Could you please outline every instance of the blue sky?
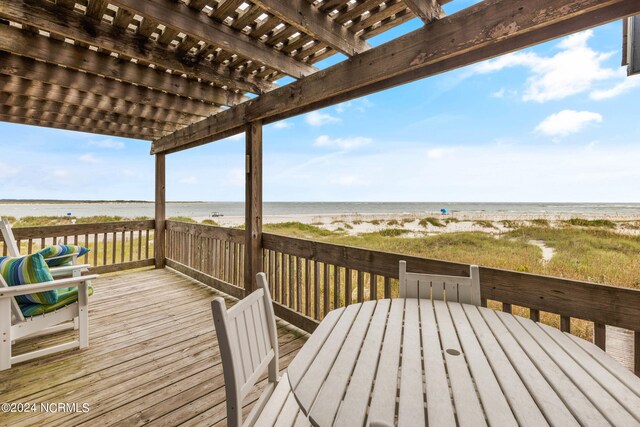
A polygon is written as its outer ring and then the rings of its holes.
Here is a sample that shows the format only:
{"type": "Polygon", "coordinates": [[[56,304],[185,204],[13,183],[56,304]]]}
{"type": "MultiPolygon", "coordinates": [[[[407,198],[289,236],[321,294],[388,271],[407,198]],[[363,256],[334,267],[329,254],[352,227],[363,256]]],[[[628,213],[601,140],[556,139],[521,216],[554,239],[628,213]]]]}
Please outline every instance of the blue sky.
{"type": "MultiPolygon", "coordinates": [[[[621,24],[617,22],[529,49],[268,126],[264,130],[264,201],[459,201],[640,202],[640,123],[637,119],[637,100],[640,93],[640,78],[627,78],[621,66],[621,24]]],[[[152,199],[154,171],[148,142],[17,125],[0,123],[0,198],[111,199],[152,199]]],[[[244,196],[244,148],[243,135],[168,156],[168,200],[242,201],[244,196]]],[[[416,19],[371,41],[375,46],[421,26],[416,19]]],[[[460,8],[472,2],[462,0],[450,4],[460,8]]],[[[332,58],[321,65],[327,67],[341,58],[332,58]]]]}

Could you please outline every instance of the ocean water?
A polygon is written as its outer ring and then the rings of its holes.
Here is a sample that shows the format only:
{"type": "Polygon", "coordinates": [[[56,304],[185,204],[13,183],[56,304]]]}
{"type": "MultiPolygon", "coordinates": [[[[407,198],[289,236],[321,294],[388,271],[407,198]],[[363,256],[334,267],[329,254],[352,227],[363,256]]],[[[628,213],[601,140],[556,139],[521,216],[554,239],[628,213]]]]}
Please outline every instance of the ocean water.
{"type": "MultiPolygon", "coordinates": [[[[426,214],[439,213],[441,208],[446,208],[450,213],[473,214],[541,214],[640,215],[640,203],[477,203],[423,202],[400,203],[382,202],[264,202],[264,215],[316,215],[339,214],[426,214]]],[[[154,217],[154,203],[79,203],[0,203],[0,216],[64,216],[68,214],[78,217],[102,215],[129,217],[138,217],[143,216],[154,217]]],[[[167,216],[210,217],[215,211],[225,216],[244,216],[244,203],[240,202],[169,202],[167,206],[167,216]]]]}

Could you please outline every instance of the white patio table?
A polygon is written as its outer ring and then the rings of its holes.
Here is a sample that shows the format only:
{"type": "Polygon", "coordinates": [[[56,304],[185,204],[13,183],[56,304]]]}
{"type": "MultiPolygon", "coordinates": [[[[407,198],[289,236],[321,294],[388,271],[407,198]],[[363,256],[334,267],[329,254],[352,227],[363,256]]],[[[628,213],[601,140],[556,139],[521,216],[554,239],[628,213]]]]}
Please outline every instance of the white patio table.
{"type": "Polygon", "coordinates": [[[528,319],[473,305],[414,299],[389,299],[356,304],[330,312],[297,355],[288,368],[288,377],[296,400],[315,426],[359,426],[368,425],[433,426],[462,425],[470,426],[551,425],[563,426],[582,425],[640,425],[640,379],[591,343],[528,319]]]}

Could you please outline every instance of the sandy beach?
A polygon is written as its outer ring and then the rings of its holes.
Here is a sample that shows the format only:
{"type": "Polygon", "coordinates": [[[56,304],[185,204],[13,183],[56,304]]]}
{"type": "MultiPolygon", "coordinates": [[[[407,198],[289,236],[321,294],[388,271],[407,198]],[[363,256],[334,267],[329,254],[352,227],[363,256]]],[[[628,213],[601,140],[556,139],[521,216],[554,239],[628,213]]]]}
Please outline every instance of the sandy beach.
{"type": "MultiPolygon", "coordinates": [[[[376,232],[391,228],[400,228],[408,231],[404,237],[432,235],[455,232],[472,232],[476,231],[494,234],[498,234],[509,231],[518,226],[535,225],[541,221],[548,221],[548,226],[555,227],[560,227],[564,225],[563,221],[574,219],[595,220],[605,220],[615,222],[617,226],[614,231],[627,235],[640,235],[640,215],[600,214],[538,214],[477,213],[467,214],[463,213],[443,214],[434,212],[423,214],[352,214],[266,215],[262,223],[269,224],[296,222],[313,225],[332,231],[343,231],[348,234],[353,235],[376,232]],[[431,222],[424,219],[436,220],[431,222]]],[[[193,217],[195,221],[212,220],[224,227],[236,227],[244,224],[244,216],[222,216],[213,218],[205,217],[193,217]]]]}

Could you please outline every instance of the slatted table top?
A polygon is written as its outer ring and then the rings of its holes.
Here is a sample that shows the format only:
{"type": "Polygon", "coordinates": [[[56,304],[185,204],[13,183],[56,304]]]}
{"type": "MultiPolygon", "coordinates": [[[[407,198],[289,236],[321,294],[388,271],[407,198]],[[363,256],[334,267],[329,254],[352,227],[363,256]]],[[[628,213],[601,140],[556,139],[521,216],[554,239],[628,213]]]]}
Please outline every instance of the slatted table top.
{"type": "Polygon", "coordinates": [[[471,425],[475,426],[546,425],[640,425],[640,379],[589,342],[528,319],[472,305],[413,299],[389,299],[355,304],[329,313],[289,366],[288,379],[298,403],[314,425],[360,426],[378,422],[388,425],[412,426],[423,425],[471,425]]]}

